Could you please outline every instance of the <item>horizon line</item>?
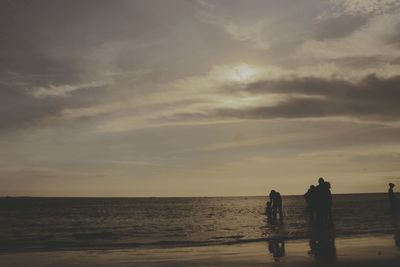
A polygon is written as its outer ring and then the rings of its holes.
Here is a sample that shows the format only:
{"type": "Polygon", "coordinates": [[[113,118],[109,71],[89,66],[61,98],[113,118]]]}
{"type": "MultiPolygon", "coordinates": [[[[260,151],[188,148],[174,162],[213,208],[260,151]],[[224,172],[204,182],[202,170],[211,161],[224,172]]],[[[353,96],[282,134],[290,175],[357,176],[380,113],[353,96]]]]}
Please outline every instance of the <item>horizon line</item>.
{"type": "MultiPolygon", "coordinates": [[[[211,196],[24,196],[20,196],[16,195],[16,196],[11,195],[7,196],[1,196],[0,194],[0,199],[3,198],[222,198],[227,197],[225,198],[240,197],[266,197],[269,195],[265,194],[267,195],[231,195],[217,196],[219,195],[211,196]]],[[[348,195],[371,194],[385,194],[388,192],[384,192],[380,191],[382,192],[364,192],[342,193],[334,193],[331,195],[348,195]]],[[[303,196],[303,194],[291,194],[283,195],[282,193],[282,196],[290,197],[291,196],[303,196]]]]}

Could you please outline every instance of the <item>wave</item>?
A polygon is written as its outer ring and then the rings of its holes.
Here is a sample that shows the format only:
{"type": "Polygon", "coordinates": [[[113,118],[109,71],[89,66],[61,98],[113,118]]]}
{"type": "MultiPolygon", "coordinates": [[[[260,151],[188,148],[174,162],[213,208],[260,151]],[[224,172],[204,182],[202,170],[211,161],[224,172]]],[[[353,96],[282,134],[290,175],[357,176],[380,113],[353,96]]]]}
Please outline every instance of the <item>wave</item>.
{"type": "MultiPolygon", "coordinates": [[[[306,240],[310,239],[310,235],[304,234],[305,235],[289,236],[277,236],[254,238],[245,238],[241,235],[237,235],[221,237],[215,237],[209,240],[163,240],[152,242],[147,242],[105,243],[87,243],[87,244],[68,242],[56,242],[42,243],[34,246],[30,243],[0,244],[0,253],[16,252],[49,251],[65,251],[88,250],[110,250],[133,249],[145,249],[195,247],[222,245],[233,245],[249,243],[266,242],[278,240],[288,241],[301,240],[306,240]]],[[[394,232],[387,230],[389,231],[380,231],[354,232],[343,232],[339,234],[336,234],[335,238],[346,238],[360,236],[383,235],[391,234],[394,232]]]]}

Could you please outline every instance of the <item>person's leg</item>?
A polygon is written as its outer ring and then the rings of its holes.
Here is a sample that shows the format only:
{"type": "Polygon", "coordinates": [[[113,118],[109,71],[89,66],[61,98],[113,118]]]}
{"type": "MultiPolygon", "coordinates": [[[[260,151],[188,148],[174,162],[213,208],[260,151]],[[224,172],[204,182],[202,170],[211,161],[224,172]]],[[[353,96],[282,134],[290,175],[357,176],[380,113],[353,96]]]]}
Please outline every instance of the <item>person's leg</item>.
{"type": "Polygon", "coordinates": [[[313,221],[315,216],[315,208],[313,207],[311,207],[309,213],[310,220],[313,221]]]}
{"type": "Polygon", "coordinates": [[[278,207],[279,217],[281,221],[283,218],[282,206],[281,203],[278,207]]]}
{"type": "Polygon", "coordinates": [[[316,219],[317,223],[322,223],[323,221],[323,208],[320,206],[319,205],[316,209],[316,219]]]}
{"type": "Polygon", "coordinates": [[[272,210],[272,216],[273,220],[276,220],[277,216],[277,209],[276,205],[273,205],[272,210]]]}
{"type": "Polygon", "coordinates": [[[327,217],[328,215],[328,221],[331,222],[332,222],[332,206],[330,203],[329,207],[327,217]]]}

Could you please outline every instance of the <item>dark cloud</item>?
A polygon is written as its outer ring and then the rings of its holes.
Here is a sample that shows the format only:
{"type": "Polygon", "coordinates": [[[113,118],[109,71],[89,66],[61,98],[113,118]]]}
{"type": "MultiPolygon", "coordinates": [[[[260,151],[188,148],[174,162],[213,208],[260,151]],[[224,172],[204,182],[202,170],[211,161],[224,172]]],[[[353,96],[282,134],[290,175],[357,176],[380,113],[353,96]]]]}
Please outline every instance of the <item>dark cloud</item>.
{"type": "Polygon", "coordinates": [[[390,63],[395,65],[400,64],[400,57],[399,57],[397,58],[396,58],[390,62],[390,63]]]}
{"type": "Polygon", "coordinates": [[[0,132],[4,132],[10,130],[16,130],[23,129],[27,127],[37,126],[46,121],[46,119],[57,117],[65,108],[84,107],[96,103],[100,103],[105,100],[104,98],[108,89],[107,85],[94,88],[88,87],[72,92],[68,96],[58,97],[46,97],[40,98],[32,96],[32,89],[25,86],[10,86],[6,84],[0,84],[0,132]],[[97,90],[95,95],[91,90],[97,90]]]}
{"type": "Polygon", "coordinates": [[[280,94],[286,96],[286,100],[279,102],[273,106],[260,106],[244,109],[220,109],[213,112],[212,115],[226,117],[259,119],[270,118],[312,118],[338,116],[388,121],[389,120],[398,120],[400,117],[400,107],[397,100],[400,99],[400,76],[387,79],[380,78],[374,75],[371,75],[356,83],[335,79],[311,78],[296,78],[284,80],[266,81],[262,81],[251,84],[244,88],[238,89],[237,92],[242,93],[256,95],[280,94]]]}
{"type": "Polygon", "coordinates": [[[398,48],[400,48],[400,22],[394,22],[393,31],[389,32],[390,33],[383,34],[383,40],[387,43],[395,46],[398,48]]]}
{"type": "Polygon", "coordinates": [[[363,69],[364,68],[376,68],[385,64],[399,64],[394,60],[389,60],[386,58],[382,56],[356,56],[352,57],[346,57],[334,59],[330,61],[340,66],[351,68],[363,69]]]}
{"type": "MultiPolygon", "coordinates": [[[[155,32],[161,25],[158,20],[154,19],[157,15],[150,7],[156,3],[145,4],[149,1],[123,1],[113,2],[101,0],[97,1],[90,0],[83,3],[81,1],[39,0],[34,3],[30,1],[16,0],[18,1],[1,1],[0,6],[0,73],[10,71],[25,74],[62,73],[66,76],[80,76],[85,70],[85,65],[81,62],[95,49],[105,44],[123,42],[127,40],[139,41],[142,37],[155,32]]],[[[126,55],[121,60],[134,57],[126,55]]]]}
{"type": "Polygon", "coordinates": [[[334,17],[326,19],[320,21],[315,25],[312,37],[317,40],[321,40],[337,38],[342,38],[347,36],[351,34],[367,23],[368,19],[366,17],[360,16],[347,15],[343,15],[334,17]]]}

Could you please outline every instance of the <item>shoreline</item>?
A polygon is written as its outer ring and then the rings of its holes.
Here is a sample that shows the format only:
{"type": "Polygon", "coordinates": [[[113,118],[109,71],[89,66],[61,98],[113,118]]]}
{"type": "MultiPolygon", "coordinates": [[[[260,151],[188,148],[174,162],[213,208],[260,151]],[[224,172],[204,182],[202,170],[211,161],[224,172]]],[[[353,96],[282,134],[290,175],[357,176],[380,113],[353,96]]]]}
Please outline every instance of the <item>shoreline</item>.
{"type": "MultiPolygon", "coordinates": [[[[75,247],[52,247],[12,248],[6,249],[0,248],[0,256],[4,254],[33,253],[50,253],[65,252],[88,251],[105,251],[134,250],[143,250],[166,249],[194,248],[192,249],[213,246],[232,246],[245,244],[266,243],[276,240],[282,240],[285,242],[310,242],[310,236],[294,237],[283,237],[273,236],[271,237],[265,237],[250,239],[243,239],[239,238],[220,242],[210,240],[208,241],[160,241],[152,243],[133,243],[89,246],[75,247]]],[[[348,235],[336,235],[335,240],[357,239],[370,238],[386,238],[394,235],[392,230],[388,230],[387,232],[379,232],[359,233],[348,235]]],[[[320,228],[318,232],[313,232],[314,237],[316,233],[322,234],[326,239],[326,234],[332,234],[331,228],[320,228]]]]}
{"type": "Polygon", "coordinates": [[[315,243],[311,240],[287,240],[263,241],[225,245],[216,245],[192,247],[121,249],[104,250],[58,251],[14,252],[0,253],[0,265],[7,267],[18,267],[28,266],[32,267],[53,266],[73,267],[104,266],[118,267],[123,266],[210,266],[263,266],[267,265],[300,266],[326,265],[335,266],[373,266],[377,264],[387,266],[398,266],[400,262],[400,248],[393,235],[383,235],[379,236],[355,236],[341,237],[331,240],[319,240],[315,243]]]}

